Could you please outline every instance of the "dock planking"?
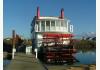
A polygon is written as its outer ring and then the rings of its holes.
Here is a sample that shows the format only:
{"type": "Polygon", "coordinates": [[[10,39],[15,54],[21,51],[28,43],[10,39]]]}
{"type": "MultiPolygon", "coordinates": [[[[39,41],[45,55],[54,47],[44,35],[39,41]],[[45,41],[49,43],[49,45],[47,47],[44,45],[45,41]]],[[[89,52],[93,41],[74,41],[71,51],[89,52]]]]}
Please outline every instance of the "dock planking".
{"type": "Polygon", "coordinates": [[[27,55],[23,53],[16,53],[15,56],[15,58],[10,61],[12,62],[8,65],[7,70],[46,70],[44,68],[36,58],[35,60],[35,56],[32,54],[27,55]]]}

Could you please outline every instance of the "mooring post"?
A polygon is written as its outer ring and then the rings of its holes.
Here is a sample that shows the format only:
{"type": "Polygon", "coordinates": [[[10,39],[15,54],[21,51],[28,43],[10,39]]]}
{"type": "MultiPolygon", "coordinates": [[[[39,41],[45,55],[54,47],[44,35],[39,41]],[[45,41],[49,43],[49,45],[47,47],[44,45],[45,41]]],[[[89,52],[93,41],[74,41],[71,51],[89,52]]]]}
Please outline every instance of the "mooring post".
{"type": "Polygon", "coordinates": [[[12,33],[12,59],[14,59],[14,55],[16,51],[15,46],[15,30],[13,30],[12,33]]]}
{"type": "Polygon", "coordinates": [[[38,53],[37,48],[35,48],[36,58],[37,60],[38,53]]]}

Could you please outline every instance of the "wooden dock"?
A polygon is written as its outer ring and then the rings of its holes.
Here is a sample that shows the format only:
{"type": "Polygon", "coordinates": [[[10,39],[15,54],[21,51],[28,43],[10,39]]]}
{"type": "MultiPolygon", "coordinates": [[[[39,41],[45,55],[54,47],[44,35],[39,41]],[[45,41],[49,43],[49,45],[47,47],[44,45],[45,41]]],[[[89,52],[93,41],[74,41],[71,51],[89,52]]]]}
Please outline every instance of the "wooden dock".
{"type": "Polygon", "coordinates": [[[50,66],[49,65],[48,70],[96,70],[96,65],[81,65],[83,66],[80,65],[78,66],[50,66]]]}
{"type": "Polygon", "coordinates": [[[12,59],[11,62],[6,69],[9,70],[45,70],[41,63],[36,59],[35,60],[35,56],[31,54],[29,55],[27,55],[22,53],[19,53],[15,54],[15,59],[12,59]]]}
{"type": "Polygon", "coordinates": [[[82,66],[78,66],[68,67],[70,68],[66,70],[96,70],[96,65],[83,65],[82,66]]]}
{"type": "Polygon", "coordinates": [[[7,66],[5,70],[96,70],[96,65],[86,65],[74,66],[70,66],[66,65],[68,66],[64,65],[50,65],[50,66],[43,64],[37,59],[35,57],[33,54],[27,55],[23,53],[18,53],[16,54],[15,55],[15,59],[12,59],[10,64],[7,66]]]}

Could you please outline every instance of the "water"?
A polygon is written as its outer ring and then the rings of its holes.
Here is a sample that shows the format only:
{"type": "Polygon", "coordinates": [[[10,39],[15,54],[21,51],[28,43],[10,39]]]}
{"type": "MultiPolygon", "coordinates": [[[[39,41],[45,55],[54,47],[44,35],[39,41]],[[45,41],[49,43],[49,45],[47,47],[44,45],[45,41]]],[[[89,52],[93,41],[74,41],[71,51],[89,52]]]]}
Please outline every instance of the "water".
{"type": "Polygon", "coordinates": [[[74,55],[77,60],[79,60],[79,62],[75,64],[96,64],[96,52],[95,51],[91,51],[85,52],[80,51],[74,55]]]}

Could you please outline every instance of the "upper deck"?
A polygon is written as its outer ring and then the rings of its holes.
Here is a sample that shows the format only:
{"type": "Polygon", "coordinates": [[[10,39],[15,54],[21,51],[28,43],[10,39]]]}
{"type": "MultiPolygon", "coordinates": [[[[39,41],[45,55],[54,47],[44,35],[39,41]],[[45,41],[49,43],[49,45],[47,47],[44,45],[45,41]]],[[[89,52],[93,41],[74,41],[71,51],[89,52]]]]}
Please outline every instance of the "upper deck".
{"type": "Polygon", "coordinates": [[[40,11],[38,7],[37,9],[37,16],[36,16],[33,18],[31,26],[32,26],[31,33],[34,32],[40,32],[38,33],[45,32],[55,32],[68,33],[73,33],[73,26],[70,22],[68,18],[67,20],[64,16],[64,11],[65,10],[61,9],[61,16],[56,17],[54,16],[40,16],[40,11]]]}
{"type": "Polygon", "coordinates": [[[69,20],[65,19],[59,19],[59,17],[41,17],[39,19],[33,18],[35,19],[33,24],[32,22],[33,27],[32,25],[33,28],[31,29],[34,29],[35,32],[63,32],[72,33],[73,31],[73,25],[70,24],[69,20]]]}

